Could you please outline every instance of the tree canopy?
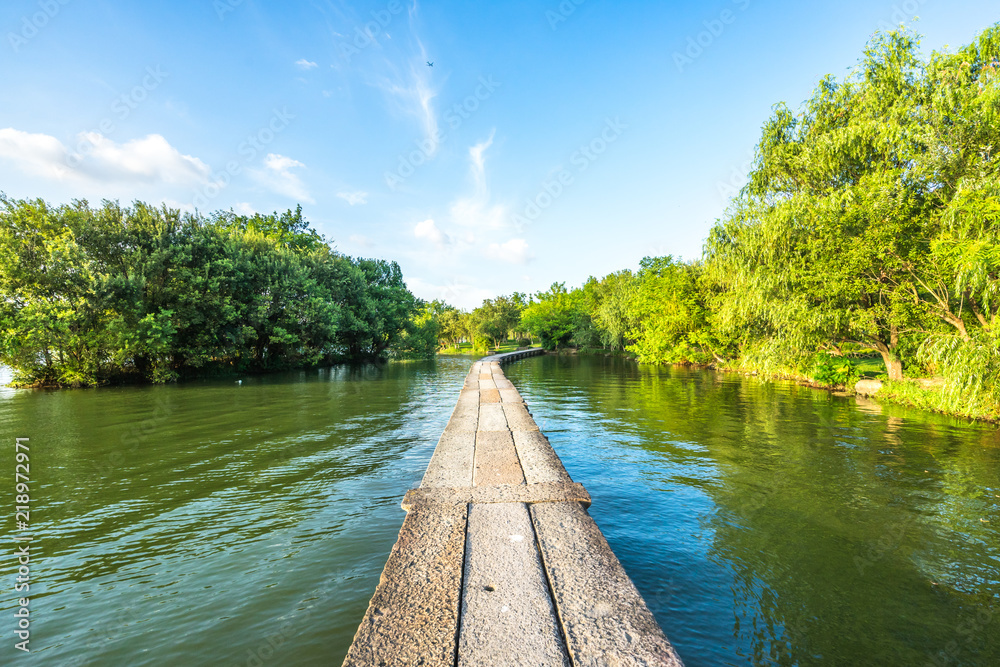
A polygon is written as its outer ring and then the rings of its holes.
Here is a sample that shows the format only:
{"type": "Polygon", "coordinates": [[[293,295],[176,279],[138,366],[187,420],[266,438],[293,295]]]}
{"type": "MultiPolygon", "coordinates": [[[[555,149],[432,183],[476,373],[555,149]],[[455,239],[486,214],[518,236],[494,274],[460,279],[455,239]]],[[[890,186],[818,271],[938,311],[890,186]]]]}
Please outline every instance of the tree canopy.
{"type": "Polygon", "coordinates": [[[383,357],[409,333],[420,305],[405,286],[398,264],[382,260],[349,258],[339,254],[303,219],[301,209],[280,214],[244,216],[224,211],[207,218],[138,202],[127,208],[108,200],[95,209],[85,201],[54,207],[41,200],[16,200],[0,196],[0,250],[7,259],[0,268],[0,361],[14,367],[20,384],[89,385],[120,381],[167,381],[188,375],[232,371],[262,371],[383,357]]]}

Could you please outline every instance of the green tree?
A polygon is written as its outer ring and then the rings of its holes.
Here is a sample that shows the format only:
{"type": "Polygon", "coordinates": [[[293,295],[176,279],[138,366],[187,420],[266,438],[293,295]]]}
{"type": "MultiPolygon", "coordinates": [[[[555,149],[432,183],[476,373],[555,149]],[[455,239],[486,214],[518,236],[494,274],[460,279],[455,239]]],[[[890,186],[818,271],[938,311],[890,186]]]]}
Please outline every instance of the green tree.
{"type": "Polygon", "coordinates": [[[809,353],[825,345],[858,342],[880,352],[891,379],[902,378],[906,332],[918,327],[926,310],[908,267],[923,261],[929,249],[923,229],[928,210],[927,186],[915,179],[914,157],[927,150],[916,112],[921,93],[921,66],[915,54],[916,40],[907,33],[876,35],[855,75],[843,83],[825,78],[798,118],[782,105],[765,127],[750,180],[728,217],[713,229],[707,247],[707,263],[714,280],[726,287],[719,314],[731,330],[769,338],[781,344],[789,355],[809,353]]]}
{"type": "Polygon", "coordinates": [[[636,278],[636,289],[627,307],[634,325],[628,336],[635,341],[626,348],[635,353],[641,363],[709,363],[724,359],[718,352],[720,346],[710,326],[705,296],[699,285],[701,265],[682,263],[671,256],[643,258],[641,268],[636,278]]]}
{"type": "Polygon", "coordinates": [[[493,299],[486,299],[481,306],[474,311],[473,315],[477,334],[492,341],[494,347],[498,347],[501,342],[506,340],[511,331],[519,326],[521,319],[521,307],[516,299],[508,296],[500,296],[493,299]]]}
{"type": "Polygon", "coordinates": [[[572,338],[580,310],[579,306],[567,290],[564,283],[553,283],[548,292],[538,292],[533,300],[524,310],[521,316],[522,324],[533,336],[537,336],[545,349],[553,350],[566,345],[572,338]]]}

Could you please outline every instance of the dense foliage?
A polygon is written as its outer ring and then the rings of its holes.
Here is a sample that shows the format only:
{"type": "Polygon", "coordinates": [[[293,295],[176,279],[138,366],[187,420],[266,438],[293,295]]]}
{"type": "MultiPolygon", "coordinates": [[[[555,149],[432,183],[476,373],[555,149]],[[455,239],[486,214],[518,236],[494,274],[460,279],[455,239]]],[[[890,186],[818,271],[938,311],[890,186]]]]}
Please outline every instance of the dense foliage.
{"type": "Polygon", "coordinates": [[[568,291],[562,283],[536,295],[522,313],[522,325],[550,348],[571,345],[629,351],[642,362],[717,364],[772,375],[807,377],[828,386],[849,382],[853,372],[847,357],[874,353],[883,361],[886,379],[899,383],[906,377],[941,376],[945,381],[935,407],[968,415],[1000,417],[1000,27],[996,25],[958,52],[919,57],[917,37],[903,31],[875,35],[856,70],[842,81],[825,77],[798,114],[779,104],[764,127],[748,182],[713,228],[701,259],[687,264],[670,257],[644,259],[639,272],[621,271],[568,291]]]}
{"type": "Polygon", "coordinates": [[[144,205],[90,207],[84,202],[52,209],[43,202],[0,199],[0,249],[7,260],[0,270],[0,360],[16,368],[25,383],[94,384],[128,376],[156,381],[217,369],[262,370],[386,356],[421,357],[464,343],[482,351],[515,337],[518,346],[537,341],[550,350],[568,346],[624,352],[645,363],[699,363],[811,379],[825,385],[846,384],[857,374],[849,358],[874,354],[882,361],[891,393],[914,394],[905,377],[938,376],[944,384],[929,406],[965,415],[1000,416],[1000,24],[955,53],[919,54],[917,37],[903,31],[875,35],[854,72],[843,80],[825,77],[797,114],[780,103],[762,131],[748,182],[710,233],[702,259],[687,263],[671,257],[645,258],[637,272],[622,270],[571,289],[560,283],[530,297],[516,293],[487,300],[470,313],[437,301],[425,304],[409,294],[396,263],[339,256],[303,219],[300,210],[266,216],[220,212],[206,219],[144,205]]]}
{"type": "Polygon", "coordinates": [[[91,385],[119,381],[170,381],[180,376],[231,371],[258,371],[313,366],[340,360],[378,359],[398,348],[406,354],[427,354],[420,303],[407,289],[395,262],[345,257],[335,252],[303,219],[301,209],[280,214],[244,216],[225,211],[206,218],[138,202],[127,208],[110,201],[95,209],[83,201],[53,208],[44,202],[0,198],[0,253],[6,258],[0,269],[0,361],[16,369],[18,383],[42,385],[91,385]]]}

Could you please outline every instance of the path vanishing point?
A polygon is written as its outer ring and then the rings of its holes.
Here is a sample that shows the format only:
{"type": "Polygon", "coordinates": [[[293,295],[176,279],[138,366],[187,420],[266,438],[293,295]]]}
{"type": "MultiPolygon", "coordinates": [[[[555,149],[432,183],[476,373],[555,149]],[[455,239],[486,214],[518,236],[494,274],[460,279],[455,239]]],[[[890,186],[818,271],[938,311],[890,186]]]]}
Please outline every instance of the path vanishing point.
{"type": "Polygon", "coordinates": [[[486,357],[473,364],[451,418],[438,443],[419,488],[408,491],[401,505],[408,513],[344,663],[345,667],[401,666],[456,667],[573,667],[678,666],[682,663],[586,509],[592,501],[583,486],[573,482],[511,382],[503,375],[501,364],[543,352],[533,349],[486,357]]]}

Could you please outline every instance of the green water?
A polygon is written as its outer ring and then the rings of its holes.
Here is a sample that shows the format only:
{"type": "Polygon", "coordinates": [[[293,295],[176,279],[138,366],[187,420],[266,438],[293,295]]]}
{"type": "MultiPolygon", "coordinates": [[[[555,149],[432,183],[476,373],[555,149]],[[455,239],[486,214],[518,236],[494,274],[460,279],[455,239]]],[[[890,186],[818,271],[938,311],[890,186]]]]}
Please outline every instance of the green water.
{"type": "MultiPolygon", "coordinates": [[[[995,428],[894,408],[885,409],[786,384],[763,385],[737,376],[640,367],[614,359],[542,357],[516,362],[506,368],[575,479],[584,483],[595,500],[591,512],[688,665],[1000,665],[1000,438],[995,428]]],[[[0,422],[6,442],[2,463],[13,500],[14,437],[31,437],[32,541],[31,655],[13,649],[14,572],[13,501],[4,525],[4,578],[0,601],[0,665],[340,665],[403,520],[400,497],[419,480],[453,407],[470,359],[444,357],[433,363],[401,364],[158,387],[49,392],[0,391],[0,422]]]]}
{"type": "Polygon", "coordinates": [[[0,398],[0,429],[5,435],[2,478],[13,480],[15,436],[30,436],[33,543],[30,656],[13,649],[14,545],[5,538],[3,590],[0,599],[0,664],[49,665],[340,665],[405,515],[399,506],[403,492],[418,483],[455,403],[470,360],[453,358],[436,362],[332,369],[328,371],[156,387],[44,392],[6,390],[0,398]]]}
{"type": "Polygon", "coordinates": [[[543,357],[517,362],[506,369],[575,480],[585,484],[593,498],[592,514],[687,665],[1000,665],[1000,435],[995,428],[904,409],[878,406],[786,383],[766,384],[738,376],[695,371],[650,368],[611,359],[543,357]]]}

